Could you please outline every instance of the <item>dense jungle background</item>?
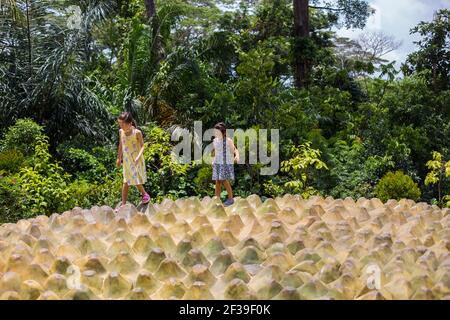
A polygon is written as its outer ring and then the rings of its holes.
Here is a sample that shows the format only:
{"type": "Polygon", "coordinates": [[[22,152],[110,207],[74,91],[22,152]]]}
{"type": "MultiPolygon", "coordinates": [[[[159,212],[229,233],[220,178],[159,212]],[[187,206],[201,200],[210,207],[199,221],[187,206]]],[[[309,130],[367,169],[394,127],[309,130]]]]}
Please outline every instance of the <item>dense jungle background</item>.
{"type": "MultiPolygon", "coordinates": [[[[366,0],[315,1],[297,0],[225,1],[83,0],[75,1],[9,0],[0,3],[0,222],[12,222],[37,215],[65,211],[77,206],[116,205],[120,199],[121,169],[115,167],[118,139],[117,116],[124,110],[132,112],[146,140],[147,189],[156,202],[168,198],[214,195],[210,166],[201,163],[179,164],[171,158],[171,132],[176,128],[192,129],[194,121],[202,121],[205,129],[223,120],[229,128],[280,129],[280,172],[272,177],[259,175],[260,165],[237,165],[233,186],[236,196],[259,195],[272,198],[286,193],[300,194],[306,198],[314,194],[338,198],[378,197],[382,200],[406,198],[450,207],[450,10],[439,10],[433,20],[419,23],[411,32],[421,36],[415,49],[397,71],[395,63],[384,58],[401,44],[388,34],[368,32],[357,39],[340,38],[335,31],[339,27],[363,28],[373,12],[366,0]],[[82,21],[75,21],[70,5],[81,7],[82,21]]],[[[138,202],[139,193],[133,189],[129,201],[138,202]]]]}

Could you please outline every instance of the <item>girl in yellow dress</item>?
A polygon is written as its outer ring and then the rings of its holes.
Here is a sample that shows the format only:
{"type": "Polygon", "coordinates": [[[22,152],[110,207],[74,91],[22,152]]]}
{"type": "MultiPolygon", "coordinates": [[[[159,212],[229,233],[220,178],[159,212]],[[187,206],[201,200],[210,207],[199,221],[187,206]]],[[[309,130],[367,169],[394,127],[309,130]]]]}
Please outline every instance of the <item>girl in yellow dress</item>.
{"type": "Polygon", "coordinates": [[[136,128],[135,121],[134,121],[130,112],[124,112],[118,117],[118,122],[120,127],[119,134],[119,142],[117,162],[117,166],[123,165],[123,176],[122,199],[122,206],[126,204],[130,184],[136,186],[142,196],[142,203],[145,204],[150,201],[150,196],[145,190],[143,186],[147,180],[144,157],[144,145],[142,132],[136,128]]]}

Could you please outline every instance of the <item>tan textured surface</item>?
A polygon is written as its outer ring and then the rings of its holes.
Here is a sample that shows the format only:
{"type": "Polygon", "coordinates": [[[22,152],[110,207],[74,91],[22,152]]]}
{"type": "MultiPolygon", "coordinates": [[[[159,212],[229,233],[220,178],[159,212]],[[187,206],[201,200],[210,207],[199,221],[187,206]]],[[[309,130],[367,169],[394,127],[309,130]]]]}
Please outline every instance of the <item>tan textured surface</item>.
{"type": "Polygon", "coordinates": [[[115,216],[110,207],[94,207],[90,210],[74,209],[61,215],[43,216],[0,226],[0,299],[448,299],[450,295],[450,210],[408,200],[382,202],[377,199],[340,199],[313,197],[305,201],[291,194],[281,198],[269,199],[263,203],[257,195],[237,200],[234,206],[224,208],[216,198],[167,200],[158,205],[150,205],[144,214],[129,204],[115,216]],[[381,286],[379,290],[367,288],[368,266],[375,263],[381,270],[381,286]]]}

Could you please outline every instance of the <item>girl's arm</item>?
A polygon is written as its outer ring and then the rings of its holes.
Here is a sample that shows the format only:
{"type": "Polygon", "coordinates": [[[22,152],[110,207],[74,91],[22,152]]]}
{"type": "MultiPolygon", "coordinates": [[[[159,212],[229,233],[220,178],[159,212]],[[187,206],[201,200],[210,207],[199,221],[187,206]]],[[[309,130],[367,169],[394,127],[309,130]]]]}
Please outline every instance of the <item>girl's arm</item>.
{"type": "Polygon", "coordinates": [[[240,157],[239,152],[239,150],[235,147],[234,142],[230,137],[230,140],[232,148],[235,158],[234,157],[235,162],[239,162],[240,157]]]}
{"type": "MultiPolygon", "coordinates": [[[[214,164],[215,152],[215,148],[212,148],[211,153],[212,160],[212,164],[214,164]]],[[[214,140],[213,138],[213,144],[214,142],[215,138],[214,140]]]]}
{"type": "Polygon", "coordinates": [[[135,162],[137,163],[142,156],[144,151],[145,147],[142,134],[140,130],[138,130],[136,134],[137,134],[137,138],[140,148],[140,150],[137,157],[136,156],[135,162]]]}
{"type": "Polygon", "coordinates": [[[119,131],[119,144],[118,149],[117,162],[116,160],[117,167],[120,167],[120,165],[122,161],[122,145],[121,132],[121,128],[119,131]]]}

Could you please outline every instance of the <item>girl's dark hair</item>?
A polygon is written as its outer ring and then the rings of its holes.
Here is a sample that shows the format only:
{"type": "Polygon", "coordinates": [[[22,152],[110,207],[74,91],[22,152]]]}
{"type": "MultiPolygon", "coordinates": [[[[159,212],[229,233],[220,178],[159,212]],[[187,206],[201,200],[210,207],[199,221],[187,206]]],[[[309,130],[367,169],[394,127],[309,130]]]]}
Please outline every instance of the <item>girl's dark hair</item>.
{"type": "Polygon", "coordinates": [[[225,138],[226,134],[226,125],[222,122],[217,123],[214,127],[214,129],[216,129],[220,131],[225,138]]]}
{"type": "Polygon", "coordinates": [[[124,121],[126,123],[130,123],[136,128],[137,128],[137,124],[135,120],[133,118],[131,113],[127,111],[125,112],[124,112],[117,118],[120,120],[124,121]]]}

